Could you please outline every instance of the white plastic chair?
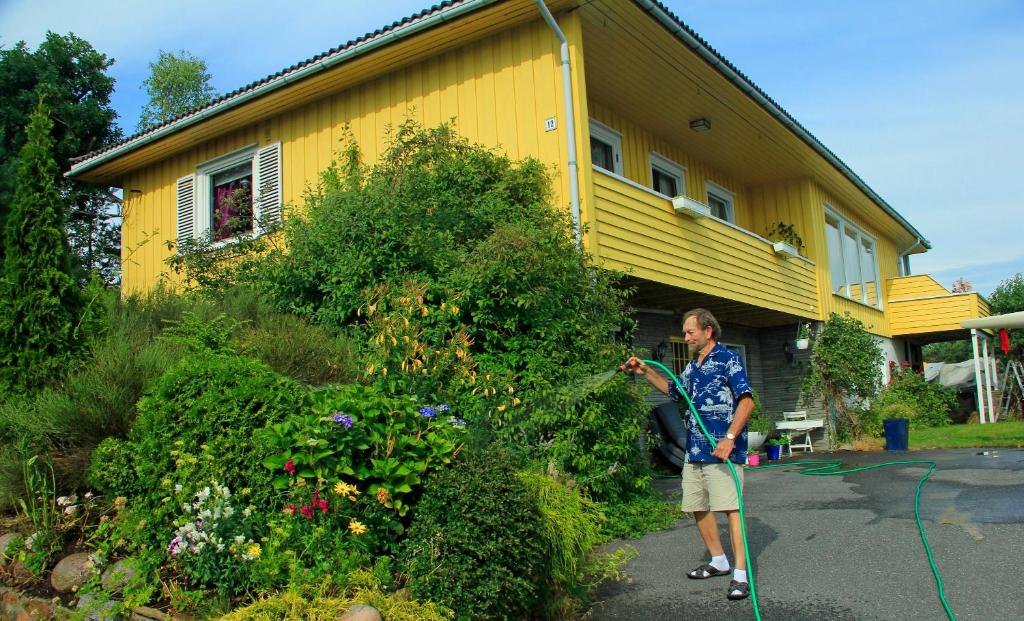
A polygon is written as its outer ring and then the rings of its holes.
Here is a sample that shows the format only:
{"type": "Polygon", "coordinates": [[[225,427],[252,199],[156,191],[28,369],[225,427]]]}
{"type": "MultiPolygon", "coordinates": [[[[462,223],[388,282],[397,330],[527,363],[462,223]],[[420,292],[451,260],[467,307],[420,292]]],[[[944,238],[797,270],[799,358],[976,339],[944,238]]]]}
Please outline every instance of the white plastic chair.
{"type": "MultiPolygon", "coordinates": [[[[809,427],[805,429],[797,429],[789,430],[782,432],[789,438],[788,453],[792,457],[792,449],[797,448],[813,453],[813,447],[810,433],[812,428],[809,427]],[[794,443],[794,435],[799,441],[794,443]],[[804,438],[800,438],[801,434],[804,438]]],[[[782,415],[784,421],[796,421],[807,420],[807,410],[801,410],[802,411],[783,412],[782,415]]]]}

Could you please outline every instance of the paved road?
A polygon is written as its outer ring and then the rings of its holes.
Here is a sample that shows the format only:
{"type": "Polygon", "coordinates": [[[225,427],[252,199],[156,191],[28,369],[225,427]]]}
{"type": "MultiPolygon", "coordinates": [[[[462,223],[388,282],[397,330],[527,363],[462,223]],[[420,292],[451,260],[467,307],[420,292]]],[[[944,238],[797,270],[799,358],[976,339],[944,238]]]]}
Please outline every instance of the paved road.
{"type": "MultiPolygon", "coordinates": [[[[946,618],[914,518],[914,492],[927,466],[901,465],[841,476],[821,477],[800,475],[797,468],[747,471],[746,498],[748,533],[762,618],[766,620],[933,620],[946,618]]],[[[940,451],[814,454],[806,459],[840,458],[848,468],[894,460],[935,460],[938,466],[921,493],[921,509],[925,530],[945,586],[946,598],[957,620],[1024,620],[1024,449],[999,449],[982,456],[978,448],[940,451]]],[[[631,544],[641,553],[627,568],[634,582],[602,587],[593,611],[592,621],[640,620],[644,621],[727,620],[754,618],[751,600],[731,602],[724,598],[729,579],[688,580],[683,573],[705,561],[705,553],[692,520],[681,520],[670,530],[653,533],[638,541],[614,542],[610,547],[631,544]]],[[[665,496],[678,498],[678,478],[658,481],[665,496]]]]}

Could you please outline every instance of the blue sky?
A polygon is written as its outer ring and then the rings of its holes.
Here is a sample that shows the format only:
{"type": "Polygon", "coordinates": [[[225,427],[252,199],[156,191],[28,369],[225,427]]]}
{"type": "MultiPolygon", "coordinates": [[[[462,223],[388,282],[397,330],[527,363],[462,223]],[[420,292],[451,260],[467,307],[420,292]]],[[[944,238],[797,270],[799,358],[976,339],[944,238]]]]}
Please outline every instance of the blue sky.
{"type": "MultiPolygon", "coordinates": [[[[930,273],[947,286],[963,275],[986,295],[1002,280],[1024,269],[1024,199],[1011,181],[1020,178],[1024,140],[1024,5],[1020,0],[910,0],[892,1],[730,0],[662,0],[671,9],[830,148],[933,243],[934,250],[911,258],[914,273],[930,273]]],[[[117,61],[110,73],[118,80],[113,104],[127,133],[132,133],[146,98],[140,86],[159,50],[186,50],[207,60],[217,92],[224,93],[428,7],[430,0],[389,0],[385,2],[307,0],[302,2],[181,0],[159,3],[125,0],[0,0],[0,45],[7,47],[24,38],[34,49],[47,31],[74,32],[117,61]]]]}

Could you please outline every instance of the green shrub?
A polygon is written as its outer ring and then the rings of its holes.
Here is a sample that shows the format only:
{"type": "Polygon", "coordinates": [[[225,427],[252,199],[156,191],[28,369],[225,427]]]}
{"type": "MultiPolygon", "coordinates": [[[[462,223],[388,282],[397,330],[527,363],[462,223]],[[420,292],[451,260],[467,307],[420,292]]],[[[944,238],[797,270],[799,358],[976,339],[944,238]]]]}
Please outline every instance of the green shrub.
{"type": "Polygon", "coordinates": [[[544,570],[542,574],[538,613],[545,619],[565,619],[578,612],[591,585],[586,582],[588,554],[601,540],[601,526],[605,519],[598,506],[575,490],[543,474],[523,471],[520,477],[537,504],[541,519],[540,536],[544,545],[544,570]]]}
{"type": "Polygon", "coordinates": [[[890,361],[891,380],[881,391],[872,405],[879,421],[879,427],[871,430],[881,435],[881,420],[889,418],[907,418],[911,429],[919,429],[947,425],[951,423],[949,413],[956,405],[956,390],[942,386],[939,382],[926,382],[922,374],[914,372],[908,365],[899,366],[890,361]]]}
{"type": "Polygon", "coordinates": [[[356,365],[353,343],[349,338],[334,334],[326,328],[311,324],[295,315],[275,314],[274,321],[241,327],[236,338],[240,353],[259,360],[281,374],[307,385],[320,386],[328,384],[350,383],[358,379],[359,375],[356,365]]]}
{"type": "Polygon", "coordinates": [[[404,544],[403,557],[409,577],[409,588],[414,597],[440,603],[454,610],[459,620],[496,619],[526,619],[540,596],[539,580],[544,568],[545,545],[541,533],[543,528],[537,505],[530,497],[507,453],[496,450],[489,453],[474,453],[450,469],[438,473],[429,480],[404,544]]]}
{"type": "Polygon", "coordinates": [[[607,519],[602,528],[602,540],[625,539],[638,539],[648,533],[669,528],[684,515],[677,504],[668,503],[649,488],[643,492],[626,499],[600,504],[607,519]]]}
{"type": "Polygon", "coordinates": [[[108,443],[104,451],[130,454],[132,467],[94,460],[90,474],[91,480],[124,487],[105,490],[115,496],[142,490],[143,494],[132,499],[137,511],[153,513],[145,518],[148,525],[145,534],[151,545],[166,546],[170,538],[170,516],[176,507],[163,499],[171,497],[174,485],[182,485],[186,493],[195,493],[197,482],[215,480],[235,490],[262,513],[280,509],[281,499],[272,486],[273,475],[261,463],[272,453],[268,446],[259,442],[257,430],[308,408],[308,394],[300,385],[275,373],[260,362],[234,355],[200,351],[186,356],[160,378],[151,393],[139,403],[139,416],[131,432],[127,448],[108,443]],[[124,479],[137,475],[134,484],[124,479]]]}

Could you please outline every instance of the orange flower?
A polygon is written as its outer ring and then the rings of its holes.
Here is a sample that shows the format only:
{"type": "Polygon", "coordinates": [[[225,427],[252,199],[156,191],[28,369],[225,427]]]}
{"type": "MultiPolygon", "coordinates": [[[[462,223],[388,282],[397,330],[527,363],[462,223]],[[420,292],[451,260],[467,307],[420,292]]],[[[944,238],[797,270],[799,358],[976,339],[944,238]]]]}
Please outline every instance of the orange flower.
{"type": "Polygon", "coordinates": [[[364,534],[367,530],[366,526],[356,520],[352,519],[349,523],[348,528],[353,534],[358,535],[364,534]]]}

